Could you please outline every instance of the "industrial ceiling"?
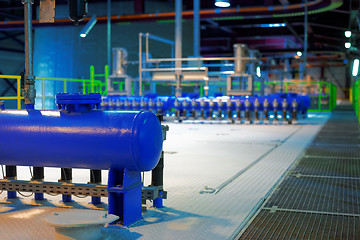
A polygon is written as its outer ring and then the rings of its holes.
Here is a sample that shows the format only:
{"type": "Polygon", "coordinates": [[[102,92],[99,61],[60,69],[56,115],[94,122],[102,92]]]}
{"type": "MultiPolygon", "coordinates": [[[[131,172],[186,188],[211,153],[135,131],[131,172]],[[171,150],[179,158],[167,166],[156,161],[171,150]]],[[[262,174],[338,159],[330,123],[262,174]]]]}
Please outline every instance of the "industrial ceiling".
{"type": "MultiPolygon", "coordinates": [[[[201,3],[201,52],[202,56],[219,55],[231,55],[233,43],[246,43],[251,48],[260,50],[263,55],[271,55],[300,50],[304,47],[304,35],[305,31],[304,22],[304,1],[296,0],[261,0],[257,1],[245,0],[231,0],[231,7],[226,9],[219,9],[214,6],[214,1],[203,1],[201,3]]],[[[308,23],[307,27],[309,52],[318,52],[345,51],[344,43],[347,42],[343,31],[352,30],[355,37],[353,45],[358,45],[359,20],[359,1],[345,0],[308,0],[308,23]]],[[[0,40],[11,38],[15,41],[21,41],[17,38],[22,34],[23,7],[20,0],[0,0],[0,40]]],[[[156,14],[156,16],[145,11],[148,0],[134,0],[134,14],[125,16],[114,16],[113,21],[119,22],[124,21],[131,22],[165,20],[174,19],[174,12],[156,14]]],[[[183,19],[192,19],[193,0],[183,0],[183,19]]],[[[70,20],[64,19],[58,19],[53,26],[72,24],[70,20]]],[[[99,16],[98,23],[106,23],[106,16],[99,16]]],[[[56,0],[56,4],[66,4],[68,0],[56,0]]],[[[106,0],[88,0],[89,4],[96,2],[106,2],[106,0]]],[[[44,24],[40,24],[35,21],[34,27],[46,26],[44,24]]],[[[175,0],[162,0],[162,2],[171,3],[175,0]]],[[[1,46],[2,51],[7,46],[1,46]]],[[[112,0],[112,2],[119,2],[119,0],[112,0]]],[[[35,0],[38,6],[39,0],[35,0]]]]}

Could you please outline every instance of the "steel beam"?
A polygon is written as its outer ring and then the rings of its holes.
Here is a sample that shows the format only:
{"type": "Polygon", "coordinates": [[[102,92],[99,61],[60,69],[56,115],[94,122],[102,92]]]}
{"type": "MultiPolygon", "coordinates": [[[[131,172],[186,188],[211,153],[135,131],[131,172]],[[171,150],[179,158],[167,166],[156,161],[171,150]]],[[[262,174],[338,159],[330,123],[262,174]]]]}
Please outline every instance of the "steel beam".
{"type": "Polygon", "coordinates": [[[22,16],[19,16],[11,14],[4,12],[3,13],[3,9],[1,9],[0,14],[0,16],[2,16],[10,18],[16,20],[21,20],[23,19],[22,16]]]}
{"type": "Polygon", "coordinates": [[[4,31],[0,32],[8,38],[10,38],[17,43],[23,47],[25,44],[26,43],[18,39],[13,35],[8,33],[9,32],[4,31]]]}
{"type": "Polygon", "coordinates": [[[16,49],[8,48],[0,47],[0,51],[13,52],[11,53],[17,52],[15,53],[20,53],[24,54],[25,53],[24,50],[16,49]]]}
{"type": "Polygon", "coordinates": [[[137,14],[143,14],[145,11],[145,0],[134,0],[134,13],[137,14]]]}
{"type": "Polygon", "coordinates": [[[283,19],[284,23],[286,23],[286,26],[289,30],[302,45],[304,45],[304,41],[295,30],[291,25],[286,19],[283,19]]]}
{"type": "MultiPolygon", "coordinates": [[[[16,37],[19,36],[24,35],[24,32],[20,32],[22,33],[12,34],[11,33],[11,37],[16,37]]],[[[10,38],[10,36],[5,36],[7,37],[2,37],[1,36],[0,41],[5,40],[9,38],[10,38]]],[[[0,31],[0,33],[4,33],[6,31],[0,31]]]]}
{"type": "MultiPolygon", "coordinates": [[[[39,193],[57,194],[70,195],[76,195],[98,197],[108,197],[107,185],[97,184],[86,184],[74,183],[52,182],[28,181],[21,180],[1,179],[0,182],[0,189],[6,191],[17,191],[39,193]]],[[[142,187],[142,199],[148,199],[153,200],[159,197],[162,191],[162,196],[165,200],[167,197],[167,192],[162,189],[162,187],[153,186],[149,187],[142,187]]]]}
{"type": "MultiPolygon", "coordinates": [[[[14,86],[14,82],[15,84],[17,80],[12,81],[12,82],[8,79],[7,78],[3,78],[8,85],[8,89],[7,87],[0,95],[0,96],[4,96],[11,88],[16,94],[17,90],[14,86]]],[[[1,70],[0,73],[1,76],[3,74],[1,70]]]]}

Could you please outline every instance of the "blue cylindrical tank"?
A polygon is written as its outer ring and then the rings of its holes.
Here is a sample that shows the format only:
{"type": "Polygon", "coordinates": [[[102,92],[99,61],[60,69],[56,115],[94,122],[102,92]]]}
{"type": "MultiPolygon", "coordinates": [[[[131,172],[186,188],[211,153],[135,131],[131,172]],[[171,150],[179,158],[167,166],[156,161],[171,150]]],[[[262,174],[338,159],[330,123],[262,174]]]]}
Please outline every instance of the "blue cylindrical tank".
{"type": "Polygon", "coordinates": [[[162,129],[159,121],[155,114],[148,112],[138,112],[102,111],[96,110],[92,111],[71,113],[64,111],[12,110],[2,110],[0,114],[0,164],[25,166],[71,168],[104,169],[125,169],[140,171],[148,171],[153,169],[159,160],[162,149],[162,129]]]}

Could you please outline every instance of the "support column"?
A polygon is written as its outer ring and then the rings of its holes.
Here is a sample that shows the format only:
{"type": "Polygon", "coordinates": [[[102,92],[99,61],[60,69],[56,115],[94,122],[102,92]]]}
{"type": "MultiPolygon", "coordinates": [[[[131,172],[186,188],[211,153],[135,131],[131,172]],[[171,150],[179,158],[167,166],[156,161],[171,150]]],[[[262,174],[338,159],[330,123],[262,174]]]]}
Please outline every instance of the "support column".
{"type": "MultiPolygon", "coordinates": [[[[176,0],[175,5],[175,10],[176,14],[175,19],[175,58],[180,59],[178,58],[182,58],[182,0],[176,0]]],[[[176,75],[176,85],[175,96],[180,97],[181,97],[181,70],[177,70],[175,71],[176,75]]],[[[175,67],[177,68],[181,68],[182,66],[182,62],[178,59],[175,63],[175,67]]]]}
{"type": "Polygon", "coordinates": [[[23,96],[25,99],[25,104],[27,109],[33,109],[34,107],[36,94],[35,85],[35,77],[33,74],[33,52],[32,19],[32,4],[35,2],[32,0],[21,0],[24,5],[24,23],[25,45],[25,82],[23,92],[23,96]]]}
{"type": "Polygon", "coordinates": [[[109,72],[111,72],[113,67],[111,63],[111,0],[107,0],[107,64],[109,68],[109,72]]]}
{"type": "Polygon", "coordinates": [[[303,56],[304,64],[304,76],[306,79],[307,71],[307,57],[308,39],[308,0],[305,0],[305,4],[304,21],[304,52],[303,56]]]}
{"type": "Polygon", "coordinates": [[[194,57],[200,57],[200,0],[194,0],[193,3],[193,53],[194,57]]]}

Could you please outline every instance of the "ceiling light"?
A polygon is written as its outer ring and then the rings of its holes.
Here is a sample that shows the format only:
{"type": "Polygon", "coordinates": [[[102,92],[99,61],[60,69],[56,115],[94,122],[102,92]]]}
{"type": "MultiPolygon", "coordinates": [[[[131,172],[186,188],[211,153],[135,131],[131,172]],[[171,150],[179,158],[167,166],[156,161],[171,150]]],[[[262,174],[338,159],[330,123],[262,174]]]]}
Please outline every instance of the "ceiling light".
{"type": "Polygon", "coordinates": [[[272,23],[268,24],[260,24],[257,26],[263,27],[261,28],[268,27],[286,27],[286,23],[272,23]]]}
{"type": "Polygon", "coordinates": [[[215,6],[218,7],[230,7],[230,0],[215,0],[215,6]]]}
{"type": "Polygon", "coordinates": [[[296,53],[298,57],[301,57],[302,56],[302,52],[301,51],[297,51],[297,53],[296,53]]]}
{"type": "Polygon", "coordinates": [[[346,42],[345,44],[345,48],[347,48],[347,49],[351,47],[351,43],[350,42],[346,42]]]}
{"type": "Polygon", "coordinates": [[[91,18],[83,28],[80,33],[80,37],[85,38],[89,33],[94,26],[97,22],[96,14],[95,16],[94,14],[91,18]]]}
{"type": "Polygon", "coordinates": [[[358,75],[359,67],[359,59],[355,59],[353,65],[352,75],[354,76],[354,77],[358,75]]]}
{"type": "Polygon", "coordinates": [[[345,31],[344,33],[347,38],[350,38],[352,34],[352,32],[348,30],[349,31],[345,31]]]}

